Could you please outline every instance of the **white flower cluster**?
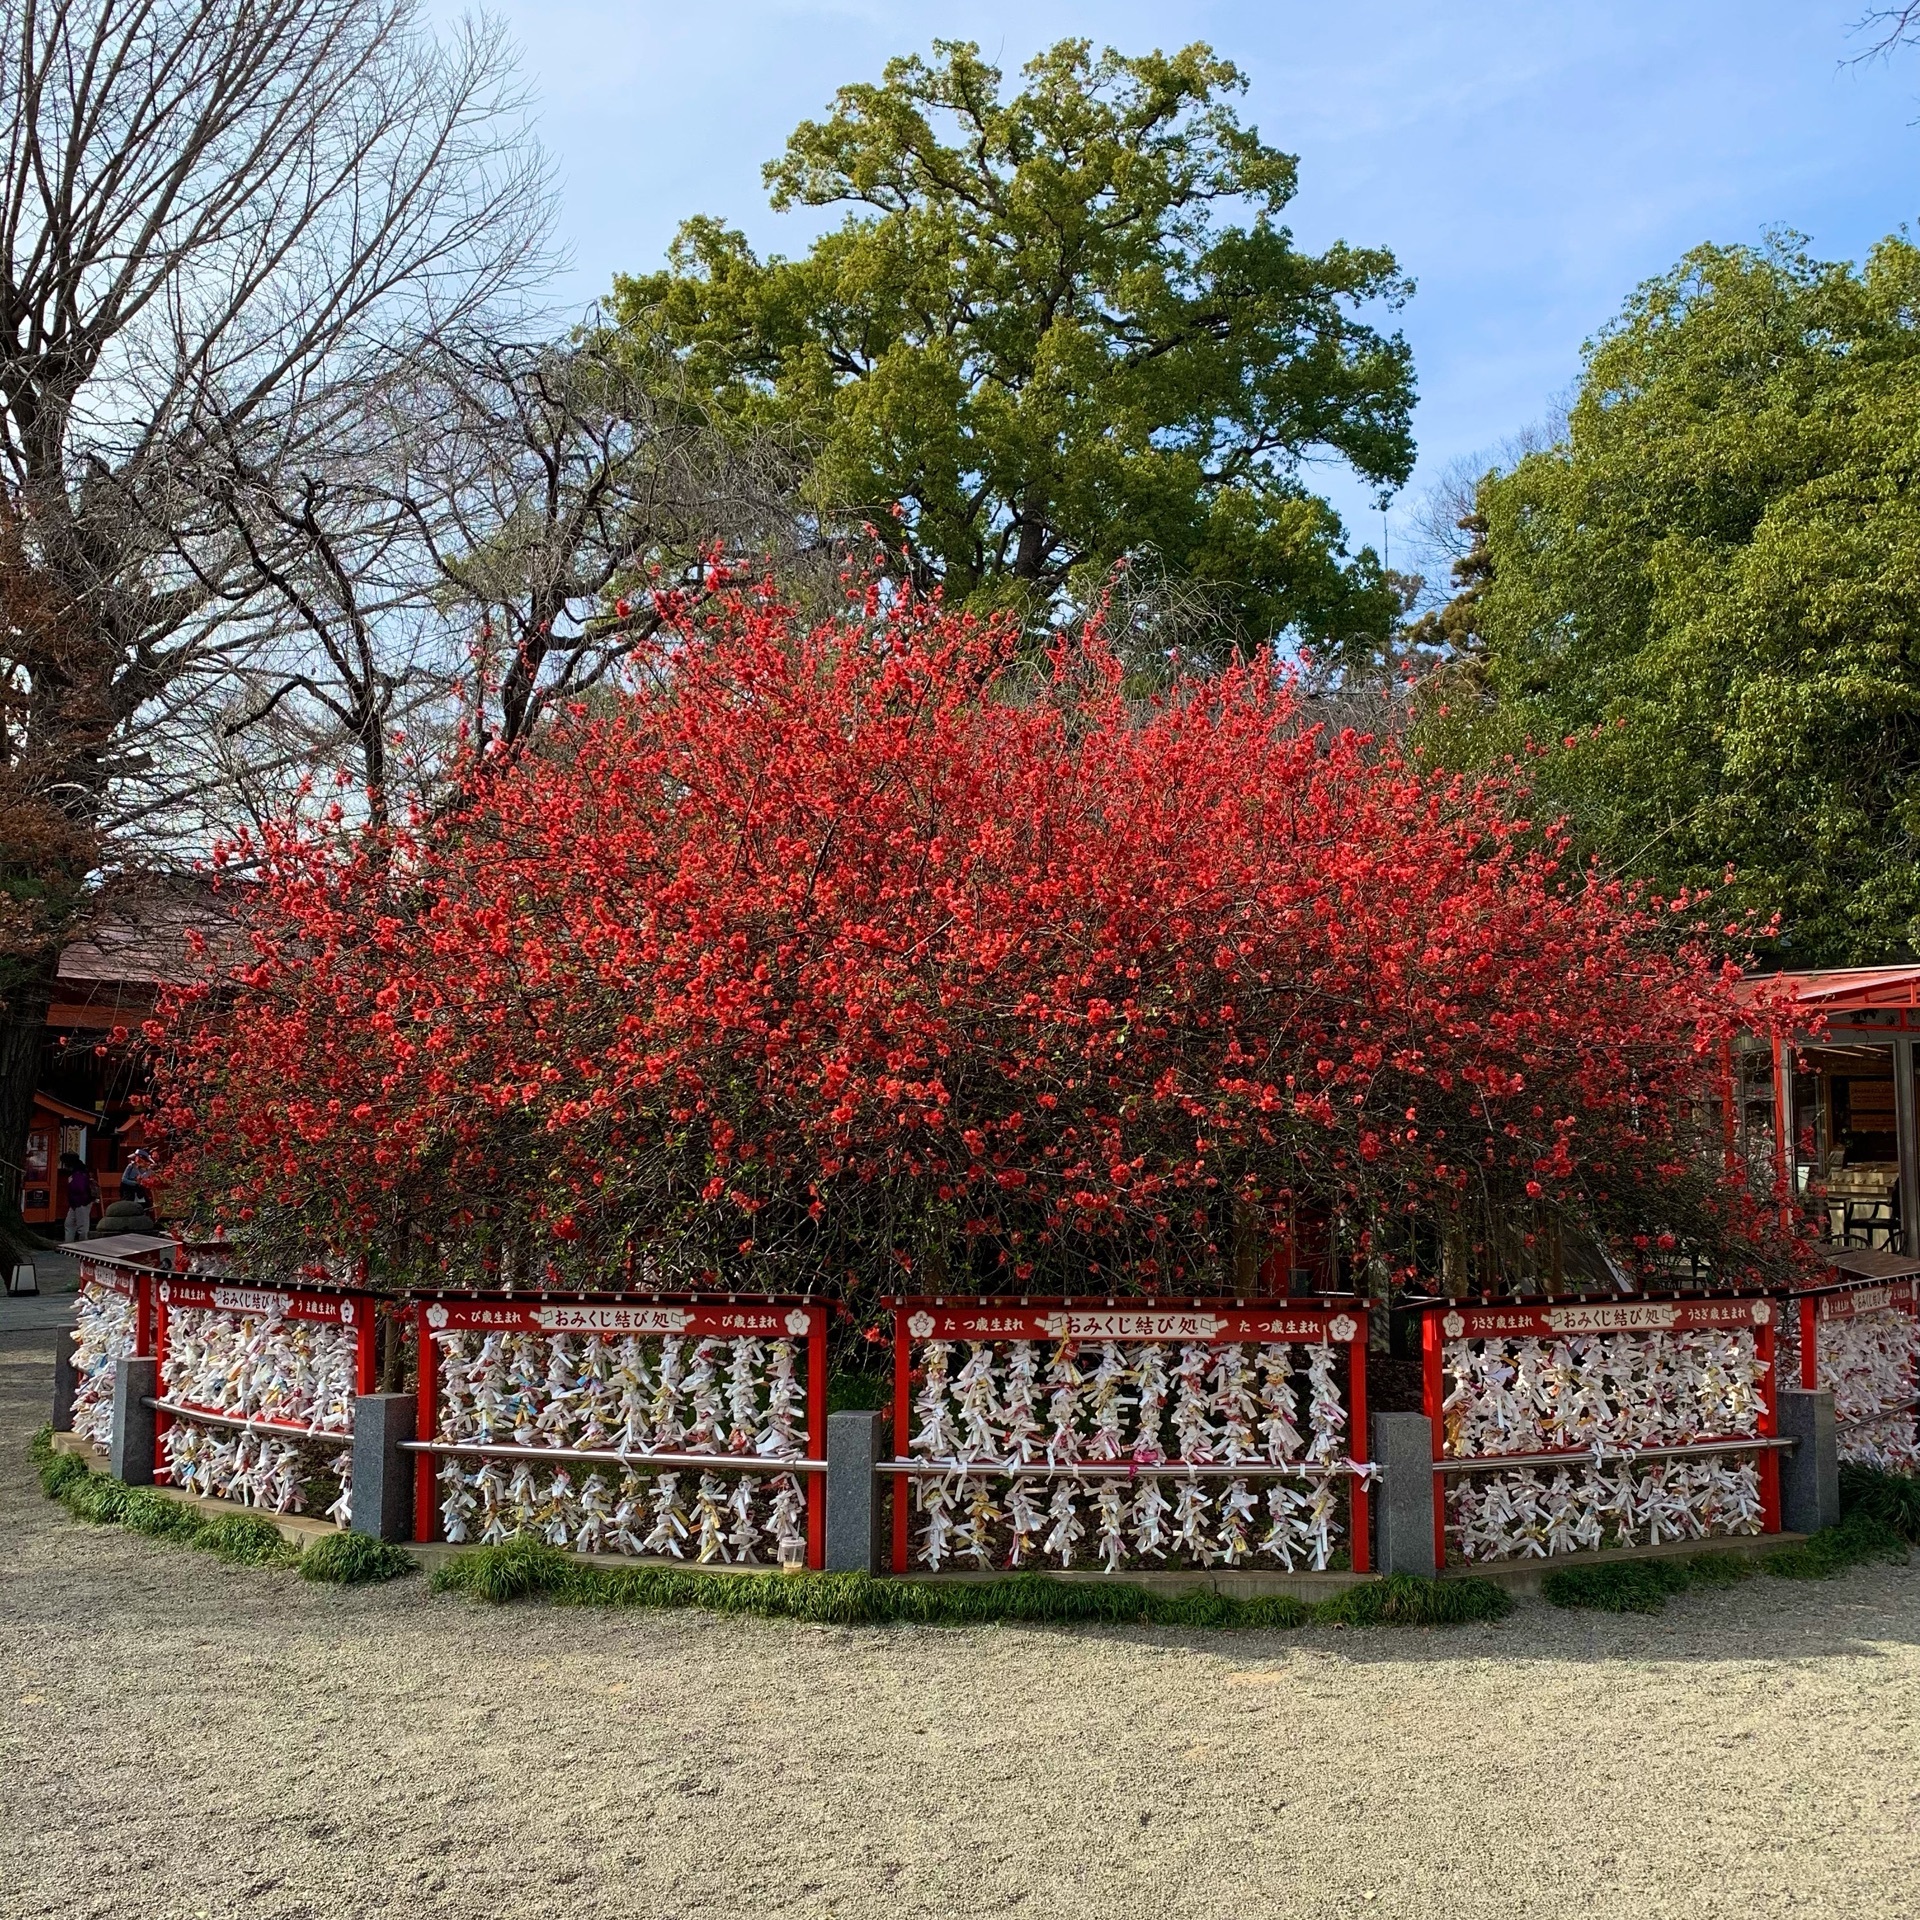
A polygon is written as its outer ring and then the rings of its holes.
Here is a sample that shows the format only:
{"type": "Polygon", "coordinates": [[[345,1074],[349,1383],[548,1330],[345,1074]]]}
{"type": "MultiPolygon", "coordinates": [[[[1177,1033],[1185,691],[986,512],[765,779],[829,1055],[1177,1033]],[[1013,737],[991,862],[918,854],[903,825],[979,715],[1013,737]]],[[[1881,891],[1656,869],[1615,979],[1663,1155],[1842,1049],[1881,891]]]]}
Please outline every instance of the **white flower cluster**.
{"type": "Polygon", "coordinates": [[[909,1452],[953,1467],[1123,1462],[1154,1465],[1172,1459],[1198,1466],[1331,1461],[1342,1458],[1347,1412],[1336,1371],[1347,1350],[1324,1342],[1305,1346],[1302,1369],[1287,1343],[1263,1344],[1250,1353],[1242,1344],[1124,1347],[1111,1341],[1082,1356],[1064,1344],[1050,1351],[1031,1341],[975,1342],[956,1371],[956,1343],[932,1340],[919,1349],[923,1372],[909,1452]]]}
{"type": "Polygon", "coordinates": [[[531,1463],[486,1461],[471,1474],[450,1458],[440,1468],[442,1528],[449,1543],[497,1544],[522,1533],[574,1552],[684,1558],[690,1550],[696,1562],[784,1562],[805,1555],[806,1500],[795,1474],[662,1473],[651,1477],[629,1469],[614,1475],[557,1466],[550,1476],[535,1471],[531,1463]]]}
{"type": "Polygon", "coordinates": [[[1082,1549],[1107,1572],[1153,1561],[1236,1567],[1259,1553],[1288,1570],[1326,1570],[1344,1531],[1346,1493],[1337,1475],[1316,1476],[1305,1488],[1276,1478],[1265,1484],[1264,1500],[1243,1477],[1229,1477],[1217,1492],[1200,1478],[1085,1481],[1061,1476],[1045,1482],[1015,1477],[999,1500],[988,1477],[960,1471],[940,1476],[912,1476],[919,1515],[918,1559],[934,1572],[950,1559],[978,1567],[1019,1567],[1044,1557],[1070,1568],[1082,1549]]]}
{"type": "Polygon", "coordinates": [[[74,1348],[75,1388],[72,1431],[79,1437],[104,1449],[112,1445],[115,1371],[117,1359],[135,1351],[137,1306],[135,1298],[92,1280],[83,1280],[77,1298],[74,1348]]]}
{"type": "Polygon", "coordinates": [[[998,1498],[991,1477],[1021,1466],[1175,1462],[1214,1470],[1252,1463],[1317,1467],[1342,1460],[1348,1415],[1337,1374],[1346,1350],[1325,1342],[1304,1346],[1301,1366],[1288,1343],[1165,1346],[1108,1342],[1082,1352],[1019,1340],[973,1342],[959,1365],[958,1343],[931,1341],[918,1351],[923,1370],[908,1452],[951,1471],[940,1478],[913,1476],[913,1498],[921,1516],[917,1558],[936,1572],[949,1558],[979,1567],[1024,1565],[1041,1557],[1069,1567],[1083,1553],[1110,1571],[1150,1561],[1235,1565],[1261,1554],[1288,1568],[1326,1569],[1341,1536],[1347,1493],[1336,1474],[1313,1474],[1305,1487],[1273,1479],[1257,1494],[1245,1478],[1231,1477],[1217,1490],[1198,1479],[1092,1483],[1077,1477],[1014,1479],[998,1498]]]}
{"type": "MultiPolygon", "coordinates": [[[[175,1420],[162,1439],[168,1460],[166,1476],[181,1491],[283,1513],[305,1511],[308,1475],[300,1446],[275,1436],[222,1432],[175,1420]]],[[[339,1482],[339,1492],[325,1517],[344,1527],[350,1524],[352,1453],[345,1450],[328,1463],[328,1471],[339,1482]]]]}
{"type": "Polygon", "coordinates": [[[1451,1341],[1443,1349],[1443,1366],[1453,1385],[1443,1402],[1447,1456],[1456,1458],[1586,1448],[1616,1451],[1756,1433],[1764,1406],[1766,1362],[1760,1359],[1755,1335],[1747,1329],[1709,1329],[1684,1333],[1628,1332],[1550,1339],[1528,1338],[1451,1341]]]}
{"type": "MultiPolygon", "coordinates": [[[[1833,1393],[1839,1456],[1844,1461],[1903,1475],[1920,1470],[1920,1428],[1916,1424],[1916,1361],[1920,1359],[1920,1319],[1909,1309],[1889,1306],[1843,1319],[1816,1322],[1818,1384],[1833,1393]]],[[[1782,1379],[1796,1381],[1801,1376],[1797,1313],[1788,1314],[1778,1353],[1782,1379]]]]}
{"type": "Polygon", "coordinates": [[[352,1429],[356,1378],[356,1341],[352,1328],[273,1315],[189,1308],[175,1310],[169,1317],[161,1377],[163,1398],[236,1417],[266,1421],[315,1433],[348,1433],[352,1429]]]}
{"type": "Polygon", "coordinates": [[[1763,1522],[1759,1468],[1751,1457],[1730,1454],[1554,1471],[1550,1479],[1530,1468],[1499,1475],[1463,1475],[1452,1478],[1446,1492],[1447,1525],[1468,1560],[1553,1556],[1597,1549],[1760,1532],[1763,1522]]]}
{"type": "Polygon", "coordinates": [[[445,1441],[629,1452],[750,1454],[769,1459],[802,1458],[807,1448],[805,1397],[792,1340],[611,1336],[454,1332],[434,1335],[441,1352],[440,1439],[445,1441]]]}

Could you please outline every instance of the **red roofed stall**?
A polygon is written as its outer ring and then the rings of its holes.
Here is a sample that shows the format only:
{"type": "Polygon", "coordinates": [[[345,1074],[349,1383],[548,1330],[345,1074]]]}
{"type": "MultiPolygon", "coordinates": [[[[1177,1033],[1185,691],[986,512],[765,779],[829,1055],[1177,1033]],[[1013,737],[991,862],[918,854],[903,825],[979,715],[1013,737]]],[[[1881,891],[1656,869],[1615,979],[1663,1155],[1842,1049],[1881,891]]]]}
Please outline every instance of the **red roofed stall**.
{"type": "Polygon", "coordinates": [[[1782,1172],[1797,1203],[1813,1212],[1827,1242],[1841,1248],[1920,1257],[1920,1102],[1916,1098],[1916,1044],[1920,1042],[1920,964],[1785,974],[1754,982],[1756,987],[1786,988],[1807,1017],[1807,1027],[1791,1046],[1758,1043],[1735,1056],[1735,1133],[1754,1168],[1782,1172]]]}

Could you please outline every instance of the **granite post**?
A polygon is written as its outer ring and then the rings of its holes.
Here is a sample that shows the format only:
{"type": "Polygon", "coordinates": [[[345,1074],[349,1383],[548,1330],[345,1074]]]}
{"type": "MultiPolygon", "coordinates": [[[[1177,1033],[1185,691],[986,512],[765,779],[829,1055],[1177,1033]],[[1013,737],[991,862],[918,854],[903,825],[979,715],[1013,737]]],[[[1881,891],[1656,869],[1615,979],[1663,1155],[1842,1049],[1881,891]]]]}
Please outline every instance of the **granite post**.
{"type": "Polygon", "coordinates": [[[410,1539],[413,1498],[413,1457],[402,1445],[414,1438],[417,1404],[415,1395],[404,1393],[380,1393],[355,1397],[350,1530],[392,1543],[410,1539]]]}
{"type": "Polygon", "coordinates": [[[1377,1529],[1377,1565],[1379,1572],[1433,1576],[1437,1571],[1435,1552],[1435,1510],[1436,1478],[1432,1469],[1432,1423],[1424,1413],[1385,1412],[1372,1415],[1372,1456],[1384,1469],[1372,1495],[1377,1529]]]}
{"type": "Polygon", "coordinates": [[[861,1410],[830,1413],[827,1423],[826,1526],[825,1566],[828,1571],[877,1573],[883,1571],[878,1464],[883,1414],[861,1410]]]}
{"type": "Polygon", "coordinates": [[[114,1392],[114,1422],[110,1453],[111,1476],[129,1486],[153,1485],[156,1448],[156,1414],[149,1401],[158,1395],[158,1359],[152,1356],[121,1355],[115,1363],[114,1392]]]}
{"type": "Polygon", "coordinates": [[[1839,1467],[1833,1393],[1829,1391],[1781,1387],[1778,1392],[1778,1433],[1799,1443],[1791,1449],[1781,1449],[1780,1467],[1782,1526],[1789,1532],[1812,1533],[1837,1524],[1840,1518],[1839,1467]]]}
{"type": "Polygon", "coordinates": [[[73,1411],[77,1388],[77,1377],[74,1361],[76,1335],[72,1329],[62,1329],[57,1337],[55,1347],[51,1423],[54,1433],[70,1433],[73,1429],[73,1411]]]}

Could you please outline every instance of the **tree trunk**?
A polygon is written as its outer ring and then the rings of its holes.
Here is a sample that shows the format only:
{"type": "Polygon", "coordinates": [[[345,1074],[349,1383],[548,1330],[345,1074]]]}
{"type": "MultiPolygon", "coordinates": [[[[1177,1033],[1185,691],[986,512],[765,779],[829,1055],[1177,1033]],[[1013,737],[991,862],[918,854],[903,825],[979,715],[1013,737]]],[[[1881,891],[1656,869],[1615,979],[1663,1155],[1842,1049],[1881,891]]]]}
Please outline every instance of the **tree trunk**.
{"type": "Polygon", "coordinates": [[[22,1210],[25,1146],[38,1079],[47,1016],[54,989],[59,954],[56,948],[37,971],[27,972],[0,1011],[0,1250],[24,1245],[22,1210]]]}
{"type": "Polygon", "coordinates": [[[1013,570],[1014,577],[1026,582],[1038,582],[1046,556],[1048,531],[1043,502],[1038,489],[1030,486],[1024,491],[1019,508],[1020,531],[1013,570]]]}

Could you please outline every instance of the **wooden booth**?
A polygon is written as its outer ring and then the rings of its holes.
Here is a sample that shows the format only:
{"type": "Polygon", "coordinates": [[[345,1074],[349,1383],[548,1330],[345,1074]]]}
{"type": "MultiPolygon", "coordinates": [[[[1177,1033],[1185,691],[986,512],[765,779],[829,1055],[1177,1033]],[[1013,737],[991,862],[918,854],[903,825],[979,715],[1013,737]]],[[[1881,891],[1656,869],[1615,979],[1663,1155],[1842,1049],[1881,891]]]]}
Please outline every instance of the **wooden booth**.
{"type": "Polygon", "coordinates": [[[1920,964],[1787,975],[1755,985],[1786,985],[1808,1017],[1807,1033],[1770,1049],[1761,1041],[1738,1053],[1734,1063],[1736,1133],[1742,1150],[1761,1177],[1785,1174],[1790,1191],[1835,1247],[1920,1256],[1920,1133],[1917,1129],[1916,1043],[1920,1043],[1920,964]]]}
{"type": "Polygon", "coordinates": [[[72,1153],[93,1168],[104,1198],[114,1198],[120,1174],[102,1163],[109,1151],[101,1140],[102,1112],[66,1102],[45,1091],[35,1093],[23,1161],[22,1213],[26,1223],[57,1233],[65,1218],[67,1202],[61,1185],[60,1164],[63,1154],[72,1153]]]}

